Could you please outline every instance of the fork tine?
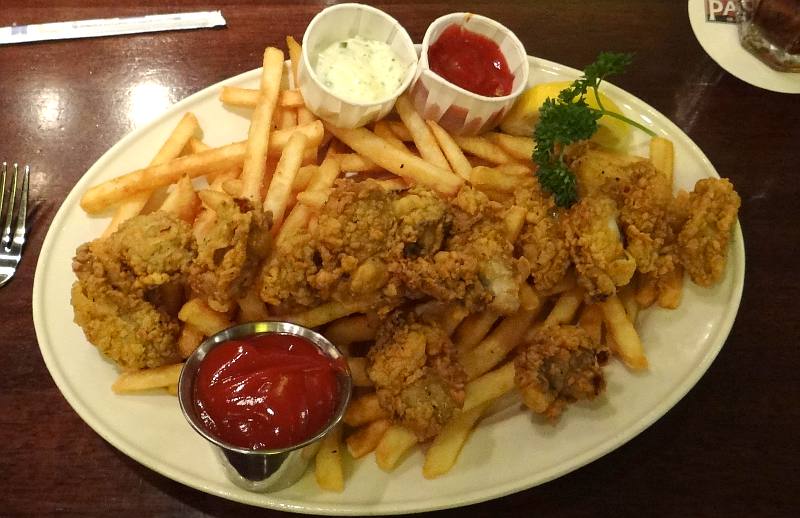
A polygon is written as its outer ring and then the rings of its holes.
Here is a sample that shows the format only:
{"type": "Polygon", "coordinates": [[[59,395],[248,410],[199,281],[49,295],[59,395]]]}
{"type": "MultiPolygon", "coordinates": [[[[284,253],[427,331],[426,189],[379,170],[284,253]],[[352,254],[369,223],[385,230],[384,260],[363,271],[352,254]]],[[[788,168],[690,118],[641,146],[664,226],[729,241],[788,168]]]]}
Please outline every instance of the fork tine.
{"type": "Polygon", "coordinates": [[[4,161],[2,164],[2,178],[0,182],[0,218],[2,218],[3,208],[5,200],[5,189],[7,169],[7,162],[4,161]]]}
{"type": "MultiPolygon", "coordinates": [[[[8,198],[6,198],[8,205],[3,223],[2,246],[7,250],[11,242],[11,227],[15,202],[17,183],[17,178],[18,164],[14,163],[14,171],[12,174],[12,180],[8,198]]],[[[5,196],[5,190],[3,195],[5,196]]]]}
{"type": "Polygon", "coordinates": [[[11,253],[21,253],[22,247],[25,241],[26,229],[27,207],[29,192],[29,186],[30,166],[25,164],[22,181],[22,187],[20,195],[19,206],[15,224],[13,241],[11,244],[11,253]]]}

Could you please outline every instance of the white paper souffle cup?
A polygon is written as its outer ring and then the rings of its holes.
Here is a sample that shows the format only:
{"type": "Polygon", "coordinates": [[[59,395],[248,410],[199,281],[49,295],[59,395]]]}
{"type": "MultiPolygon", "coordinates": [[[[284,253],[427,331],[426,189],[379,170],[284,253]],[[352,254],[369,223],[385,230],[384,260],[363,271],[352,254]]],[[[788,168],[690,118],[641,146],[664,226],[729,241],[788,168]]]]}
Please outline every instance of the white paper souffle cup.
{"type": "Polygon", "coordinates": [[[404,28],[392,17],[380,10],[363,4],[346,3],[328,7],[316,15],[309,24],[302,40],[302,54],[298,69],[298,83],[306,105],[318,117],[338,127],[349,128],[359,127],[384,117],[391,111],[398,96],[408,88],[416,73],[417,56],[412,40],[404,28]],[[318,54],[332,44],[356,36],[388,44],[403,63],[409,66],[403,81],[391,95],[373,102],[356,103],[343,99],[322,84],[315,71],[318,54]]]}
{"type": "Polygon", "coordinates": [[[415,107],[424,119],[434,120],[450,132],[461,135],[475,135],[494,128],[528,85],[529,64],[525,48],[514,33],[496,21],[476,14],[462,12],[449,14],[436,19],[427,30],[422,43],[422,49],[415,80],[411,88],[411,97],[415,107]],[[477,94],[456,85],[452,83],[430,69],[428,58],[428,49],[450,25],[459,25],[470,31],[486,37],[496,43],[506,60],[514,79],[510,94],[499,97],[490,97],[477,94]]]}

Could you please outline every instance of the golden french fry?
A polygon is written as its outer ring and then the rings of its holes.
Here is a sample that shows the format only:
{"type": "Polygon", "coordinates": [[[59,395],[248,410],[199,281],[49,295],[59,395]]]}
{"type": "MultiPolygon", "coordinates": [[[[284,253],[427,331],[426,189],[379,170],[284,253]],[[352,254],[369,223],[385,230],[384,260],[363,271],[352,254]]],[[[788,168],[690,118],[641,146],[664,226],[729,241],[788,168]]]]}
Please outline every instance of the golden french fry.
{"type": "Polygon", "coordinates": [[[513,193],[523,186],[528,177],[519,176],[506,174],[499,169],[485,166],[478,166],[473,168],[470,176],[470,180],[473,185],[480,189],[490,189],[503,192],[513,193]]]}
{"type": "Polygon", "coordinates": [[[325,330],[324,334],[331,342],[337,346],[346,346],[355,342],[359,342],[371,340],[375,339],[376,327],[376,323],[372,321],[365,315],[353,315],[332,322],[325,330]]]}
{"type": "MultiPolygon", "coordinates": [[[[307,225],[312,213],[309,207],[301,203],[295,205],[289,215],[285,220],[283,225],[276,237],[274,250],[279,250],[284,246],[287,239],[298,232],[307,225]]],[[[338,161],[335,157],[330,157],[325,159],[318,169],[316,174],[311,180],[308,187],[305,192],[327,192],[333,184],[340,171],[338,161]]]]}
{"type": "Polygon", "coordinates": [[[433,120],[426,121],[434,136],[451,167],[453,171],[469,182],[472,169],[472,167],[461,149],[449,133],[433,120]]]}
{"type": "Polygon", "coordinates": [[[243,188],[243,184],[240,178],[227,178],[221,182],[221,191],[226,193],[232,197],[237,198],[242,197],[243,188]]]}
{"type": "Polygon", "coordinates": [[[504,151],[501,147],[495,144],[483,136],[453,136],[453,138],[462,150],[466,153],[470,154],[494,164],[504,164],[513,160],[509,154],[504,151]]]}
{"type": "Polygon", "coordinates": [[[367,309],[367,305],[363,302],[357,301],[346,303],[335,301],[331,301],[297,314],[282,317],[287,321],[311,328],[320,326],[331,322],[337,319],[356,313],[362,312],[367,309]]]}
{"type": "Polygon", "coordinates": [[[468,383],[465,388],[465,398],[462,411],[468,411],[474,408],[496,399],[500,397],[514,389],[515,385],[514,379],[515,375],[515,370],[513,361],[509,361],[503,365],[476,378],[468,383]]]}
{"type": "Polygon", "coordinates": [[[622,304],[631,323],[635,325],[639,310],[639,306],[635,298],[634,286],[631,283],[617,288],[617,294],[622,304]]]}
{"type": "Polygon", "coordinates": [[[297,202],[314,209],[318,210],[322,208],[326,202],[328,197],[328,193],[316,191],[311,192],[302,192],[297,194],[296,197],[297,202]]]}
{"type": "Polygon", "coordinates": [[[344,423],[350,426],[355,427],[381,419],[386,419],[389,417],[386,411],[380,405],[377,394],[373,392],[353,399],[347,409],[343,418],[344,423]]]}
{"type": "Polygon", "coordinates": [[[336,155],[339,161],[341,170],[345,172],[374,172],[382,170],[379,166],[370,160],[355,153],[344,154],[336,155]]]}
{"type": "Polygon", "coordinates": [[[374,385],[367,375],[367,359],[363,357],[348,357],[347,360],[352,380],[354,386],[359,387],[370,387],[374,385]]]}
{"type": "Polygon", "coordinates": [[[282,153],[292,135],[297,132],[301,132],[307,137],[306,150],[311,149],[316,149],[320,144],[324,135],[324,127],[321,121],[316,120],[310,123],[302,125],[298,125],[292,128],[276,131],[270,136],[269,147],[269,153],[276,155],[282,153]]]}
{"type": "Polygon", "coordinates": [[[386,120],[385,123],[387,128],[391,130],[398,139],[404,142],[409,142],[413,140],[412,135],[404,123],[394,120],[386,120]]]}
{"type": "Polygon", "coordinates": [[[650,159],[657,171],[667,179],[668,185],[673,185],[674,155],[673,143],[669,140],[661,137],[653,137],[650,142],[649,149],[650,155],[650,159]]]}
{"type": "Polygon", "coordinates": [[[112,390],[118,394],[135,392],[157,388],[165,388],[171,385],[177,385],[183,363],[152,368],[121,373],[112,386],[112,390]]]}
{"type": "Polygon", "coordinates": [[[241,194],[241,182],[239,178],[240,172],[240,168],[232,168],[230,170],[214,175],[213,180],[207,189],[219,192],[225,192],[233,196],[231,193],[235,191],[241,194]]]}
{"type": "Polygon", "coordinates": [[[506,213],[503,219],[503,234],[510,243],[515,243],[525,223],[527,212],[525,208],[515,205],[514,204],[506,213]]]}
{"type": "MultiPolygon", "coordinates": [[[[214,186],[214,181],[219,178],[222,177],[226,179],[231,178],[238,178],[241,171],[241,166],[235,166],[230,169],[208,174],[206,176],[211,188],[219,190],[219,186],[214,186]]],[[[212,148],[197,138],[191,137],[184,149],[184,155],[189,154],[195,154],[212,149],[212,148]]]]}
{"type": "MultiPolygon", "coordinates": [[[[196,241],[199,242],[203,242],[210,233],[216,223],[216,215],[213,210],[203,209],[198,215],[193,226],[192,231],[196,241]]],[[[220,192],[219,190],[214,192],[220,192]]]]}
{"type": "Polygon", "coordinates": [[[176,384],[171,384],[166,387],[166,390],[170,395],[177,396],[178,392],[178,385],[176,384]]]}
{"type": "Polygon", "coordinates": [[[360,458],[375,450],[386,431],[391,425],[390,419],[380,419],[367,424],[360,428],[350,435],[345,441],[349,452],[354,459],[360,458]]]}
{"type": "Polygon", "coordinates": [[[675,269],[664,276],[660,279],[658,285],[659,289],[658,300],[659,307],[670,309],[676,309],[680,304],[682,296],[682,290],[684,273],[682,267],[676,267],[675,269]]]}
{"type": "Polygon", "coordinates": [[[499,146],[508,154],[515,159],[527,162],[531,162],[535,144],[533,138],[517,136],[496,132],[490,132],[483,135],[488,139],[495,144],[499,146]]]}
{"type": "Polygon", "coordinates": [[[299,168],[292,187],[293,192],[300,192],[305,190],[308,186],[311,180],[317,173],[319,166],[315,165],[307,165],[299,168]]]}
{"type": "Polygon", "coordinates": [[[286,36],[286,43],[289,55],[291,71],[293,83],[296,88],[299,84],[298,79],[298,67],[301,59],[302,47],[292,36],[286,36]]]}
{"type": "Polygon", "coordinates": [[[469,314],[467,309],[463,306],[456,304],[447,305],[442,314],[438,317],[437,321],[441,329],[449,336],[453,334],[455,330],[463,320],[469,314]]]}
{"type": "Polygon", "coordinates": [[[196,137],[191,137],[184,148],[183,154],[193,154],[198,153],[212,148],[203,142],[203,141],[196,137]]]}
{"type": "Polygon", "coordinates": [[[453,342],[461,355],[474,347],[484,339],[499,318],[499,314],[485,309],[484,311],[470,315],[462,322],[456,330],[453,342]]]}
{"type": "Polygon", "coordinates": [[[284,109],[280,105],[276,105],[273,112],[271,121],[270,125],[271,131],[275,131],[280,129],[281,120],[283,113],[284,109]]]}
{"type": "Polygon", "coordinates": [[[401,425],[392,425],[385,432],[375,449],[376,462],[381,469],[385,471],[390,471],[394,469],[406,452],[419,442],[414,433],[401,425]]]}
{"type": "Polygon", "coordinates": [[[338,138],[357,152],[366,157],[385,169],[397,175],[429,187],[444,194],[453,194],[458,191],[464,180],[449,171],[435,166],[416,156],[392,147],[388,143],[365,128],[349,129],[336,128],[329,124],[324,126],[338,138]]]}
{"type": "Polygon", "coordinates": [[[636,287],[635,298],[636,301],[641,308],[648,308],[655,302],[658,296],[658,290],[656,278],[650,275],[640,275],[638,278],[638,283],[636,287]]]}
{"type": "Polygon", "coordinates": [[[175,185],[174,189],[168,194],[161,206],[160,209],[174,214],[183,220],[189,223],[193,222],[201,207],[201,202],[193,186],[191,181],[187,176],[183,176],[175,185]]]}
{"type": "Polygon", "coordinates": [[[468,310],[460,304],[454,303],[445,303],[438,301],[431,301],[417,305],[414,311],[419,315],[423,316],[426,321],[434,323],[448,336],[452,335],[461,322],[469,315],[468,310]]]}
{"type": "Polygon", "coordinates": [[[281,226],[286,208],[289,202],[295,177],[300,167],[303,151],[306,145],[307,139],[303,133],[295,133],[290,138],[278,163],[267,192],[264,203],[264,211],[272,212],[272,231],[274,235],[277,229],[281,226]]]}
{"type": "Polygon", "coordinates": [[[138,193],[145,192],[174,183],[184,175],[193,178],[227,169],[241,164],[245,153],[245,143],[235,143],[195,154],[184,156],[163,164],[148,167],[117,177],[95,186],[86,191],[81,200],[81,206],[86,212],[95,214],[138,193]]]}
{"type": "Polygon", "coordinates": [[[178,350],[182,358],[188,358],[202,342],[205,336],[200,330],[191,324],[185,323],[182,328],[178,340],[178,350]]]}
{"type": "MultiPolygon", "coordinates": [[[[166,163],[179,156],[187,143],[199,129],[199,124],[195,116],[191,113],[186,113],[179,122],[150,163],[151,166],[166,163]]],[[[109,225],[103,234],[104,237],[116,231],[121,223],[140,213],[146,204],[152,193],[151,191],[143,191],[128,198],[118,207],[109,225]]]]}
{"type": "Polygon", "coordinates": [[[231,326],[232,323],[226,314],[211,309],[206,302],[198,298],[194,298],[186,302],[180,310],[178,317],[182,321],[190,324],[202,332],[205,336],[210,336],[226,328],[231,326]]]}
{"type": "Polygon", "coordinates": [[[323,490],[339,492],[343,491],[344,487],[344,478],[342,460],[342,444],[341,437],[342,435],[341,426],[337,426],[322,439],[320,448],[315,458],[315,478],[318,485],[323,490]]]}
{"type": "Polygon", "coordinates": [[[407,181],[402,178],[391,178],[384,180],[378,180],[377,182],[387,191],[396,191],[408,189],[410,187],[407,181]]]}
{"type": "Polygon", "coordinates": [[[240,323],[247,322],[252,322],[269,320],[269,314],[266,305],[260,298],[256,289],[248,289],[244,296],[237,300],[239,311],[238,320],[240,323]]]}
{"type": "MultiPolygon", "coordinates": [[[[229,86],[223,86],[220,92],[220,101],[227,105],[251,108],[255,107],[260,94],[260,90],[242,88],[229,86]]],[[[287,108],[298,108],[304,106],[304,101],[299,90],[281,90],[279,94],[278,104],[282,107],[287,108]]]]}
{"type": "Polygon", "coordinates": [[[594,344],[599,345],[602,339],[602,328],[603,316],[602,311],[597,304],[588,304],[584,306],[578,319],[577,325],[583,329],[591,338],[594,344]]]}
{"type": "Polygon", "coordinates": [[[518,312],[503,319],[488,336],[472,349],[462,354],[460,360],[469,381],[492,369],[497,365],[516,347],[522,342],[526,332],[541,309],[543,300],[527,284],[523,284],[520,289],[521,301],[521,307],[518,312]]]}
{"type": "Polygon", "coordinates": [[[304,447],[301,451],[301,457],[306,460],[314,460],[321,446],[322,441],[316,441],[304,447]]]}
{"type": "Polygon", "coordinates": [[[301,167],[306,166],[316,166],[318,161],[319,147],[309,147],[307,146],[303,153],[301,167]]]}
{"type": "Polygon", "coordinates": [[[432,444],[426,453],[423,468],[423,476],[427,479],[432,479],[440,476],[448,472],[456,462],[458,456],[471,432],[482,415],[491,403],[487,402],[455,415],[451,420],[446,423],[441,431],[435,438],[432,444]]]}
{"type": "Polygon", "coordinates": [[[450,166],[431,130],[422,118],[416,111],[408,97],[407,94],[403,94],[396,101],[395,108],[412,137],[414,142],[422,157],[430,163],[440,168],[450,171],[450,166]]]}
{"type": "Polygon", "coordinates": [[[260,93],[258,90],[241,88],[240,87],[224,86],[220,91],[219,98],[222,103],[233,106],[248,107],[250,108],[256,105],[260,93]]]}
{"type": "Polygon", "coordinates": [[[565,276],[548,290],[541,290],[540,295],[547,297],[560,294],[569,290],[574,289],[577,284],[577,281],[574,272],[569,272],[565,276]]]}
{"type": "Polygon", "coordinates": [[[277,120],[275,121],[274,128],[277,129],[288,129],[297,126],[298,123],[296,110],[289,108],[281,108],[277,115],[277,120]]]}
{"type": "Polygon", "coordinates": [[[584,298],[585,290],[579,286],[562,293],[557,300],[544,322],[544,326],[571,323],[584,298]]]}
{"type": "Polygon", "coordinates": [[[303,155],[302,165],[317,165],[319,152],[319,146],[312,147],[307,147],[304,152],[303,155]]]}
{"type": "Polygon", "coordinates": [[[614,340],[612,351],[618,354],[625,364],[632,369],[642,369],[647,368],[648,363],[638,334],[629,319],[623,305],[618,296],[614,294],[599,304],[601,308],[607,328],[614,340]]]}
{"type": "Polygon", "coordinates": [[[266,169],[266,162],[272,119],[277,103],[283,70],[284,53],[277,48],[269,47],[264,51],[263,64],[260,85],[260,95],[252,113],[241,177],[243,182],[243,196],[255,204],[261,203],[261,188],[266,169]]]}
{"type": "MultiPolygon", "coordinates": [[[[382,120],[375,123],[374,130],[375,135],[380,137],[385,140],[388,144],[397,149],[408,153],[409,151],[405,144],[397,136],[390,126],[388,121],[382,120]]],[[[405,129],[401,122],[397,124],[405,129]]]]}
{"type": "Polygon", "coordinates": [[[316,116],[309,109],[304,106],[299,106],[296,108],[297,112],[297,121],[298,125],[308,124],[314,122],[318,120],[316,116]]]}

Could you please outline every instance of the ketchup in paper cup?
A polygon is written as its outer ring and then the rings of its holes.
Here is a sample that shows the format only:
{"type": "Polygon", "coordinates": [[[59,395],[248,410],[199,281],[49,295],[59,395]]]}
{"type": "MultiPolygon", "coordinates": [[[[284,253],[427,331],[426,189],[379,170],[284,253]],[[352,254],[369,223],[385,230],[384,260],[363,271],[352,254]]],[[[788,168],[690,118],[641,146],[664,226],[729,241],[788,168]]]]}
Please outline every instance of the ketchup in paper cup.
{"type": "Polygon", "coordinates": [[[474,135],[494,128],[527,86],[529,71],[527,54],[521,42],[511,31],[494,20],[471,13],[453,13],[439,18],[430,25],[423,39],[422,50],[415,80],[411,88],[411,97],[416,109],[424,119],[434,120],[450,132],[463,135],[474,135]]]}
{"type": "Polygon", "coordinates": [[[262,492],[279,490],[292,484],[302,476],[313,456],[314,446],[339,423],[349,402],[352,383],[346,360],[330,342],[315,331],[288,322],[253,322],[230,327],[205,340],[187,360],[181,373],[178,391],[180,406],[189,424],[204,438],[215,446],[229,479],[244,489],[262,492]]]}
{"type": "Polygon", "coordinates": [[[414,77],[417,64],[417,55],[411,38],[402,26],[393,18],[378,9],[363,4],[347,3],[328,7],[314,17],[307,28],[302,41],[302,54],[298,69],[298,83],[306,105],[318,117],[338,127],[356,128],[384,117],[391,111],[398,96],[407,89],[414,77]],[[333,46],[354,38],[361,38],[366,41],[388,46],[405,70],[400,81],[379,98],[361,99],[342,94],[323,82],[317,69],[321,53],[333,46]]]}

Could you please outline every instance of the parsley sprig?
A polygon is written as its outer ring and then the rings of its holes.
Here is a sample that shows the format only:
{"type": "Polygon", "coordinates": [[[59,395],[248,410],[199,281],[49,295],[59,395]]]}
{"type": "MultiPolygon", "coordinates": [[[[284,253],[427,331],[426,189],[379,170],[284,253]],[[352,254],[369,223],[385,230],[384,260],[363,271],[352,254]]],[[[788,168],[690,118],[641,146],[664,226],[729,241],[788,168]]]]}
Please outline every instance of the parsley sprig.
{"type": "Polygon", "coordinates": [[[655,137],[650,129],[620,114],[606,110],[603,106],[598,90],[601,83],[606,77],[623,72],[632,61],[632,55],[624,53],[602,52],[593,63],[586,67],[582,76],[560,92],[558,98],[546,100],[540,109],[540,117],[534,132],[536,146],[532,157],[538,166],[537,176],[542,187],[553,195],[557,204],[562,207],[569,207],[577,200],[576,177],[565,163],[563,157],[564,149],[568,144],[581,140],[589,139],[597,130],[599,119],[605,115],[621,120],[655,137]],[[599,109],[592,108],[585,101],[591,90],[599,109]]]}

